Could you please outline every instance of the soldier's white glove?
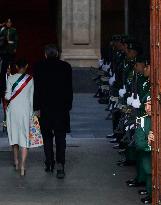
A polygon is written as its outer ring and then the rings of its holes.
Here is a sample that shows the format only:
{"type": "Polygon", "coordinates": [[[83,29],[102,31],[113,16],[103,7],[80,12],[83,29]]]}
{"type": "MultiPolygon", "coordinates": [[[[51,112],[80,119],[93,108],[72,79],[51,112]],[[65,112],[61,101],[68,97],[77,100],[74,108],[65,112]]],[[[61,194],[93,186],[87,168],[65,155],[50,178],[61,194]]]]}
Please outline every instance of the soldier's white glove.
{"type": "Polygon", "coordinates": [[[132,93],[132,96],[127,98],[127,105],[132,105],[132,103],[134,99],[134,93],[132,93]]]}
{"type": "Polygon", "coordinates": [[[103,61],[105,60],[102,59],[98,61],[99,68],[100,67],[103,65],[103,61]]]}
{"type": "Polygon", "coordinates": [[[114,83],[115,81],[115,74],[109,79],[109,83],[111,87],[114,83]]]}
{"type": "Polygon", "coordinates": [[[133,107],[136,108],[140,108],[141,105],[140,100],[138,95],[137,94],[137,99],[133,99],[132,104],[133,107]]]}
{"type": "Polygon", "coordinates": [[[128,125],[125,129],[125,131],[128,131],[129,130],[129,126],[128,125]]]}
{"type": "Polygon", "coordinates": [[[14,41],[8,41],[8,44],[14,44],[14,41]]]}
{"type": "Polygon", "coordinates": [[[107,64],[107,63],[104,65],[102,65],[102,70],[106,72],[110,69],[111,65],[111,63],[107,64]]]}
{"type": "Polygon", "coordinates": [[[122,97],[123,97],[126,92],[125,84],[122,90],[121,88],[119,91],[119,96],[122,97]]]}

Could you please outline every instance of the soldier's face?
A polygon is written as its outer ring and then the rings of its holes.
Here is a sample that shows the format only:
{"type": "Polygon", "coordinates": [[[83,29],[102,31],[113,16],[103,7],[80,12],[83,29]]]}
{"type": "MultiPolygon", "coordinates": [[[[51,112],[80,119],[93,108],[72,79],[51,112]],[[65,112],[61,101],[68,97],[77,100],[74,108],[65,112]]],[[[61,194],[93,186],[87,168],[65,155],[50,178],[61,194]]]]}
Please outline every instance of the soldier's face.
{"type": "Polygon", "coordinates": [[[124,49],[126,56],[128,53],[128,46],[126,42],[124,45],[124,49]]]}
{"type": "Polygon", "coordinates": [[[134,67],[136,72],[138,73],[142,73],[143,75],[144,71],[145,65],[144,63],[136,63],[134,67]]]}
{"type": "Polygon", "coordinates": [[[151,101],[147,101],[149,102],[145,103],[145,110],[148,115],[151,116],[151,101]]]}
{"type": "Polygon", "coordinates": [[[144,69],[144,75],[145,77],[149,77],[150,75],[150,65],[147,65],[144,69]]]}
{"type": "Polygon", "coordinates": [[[137,51],[130,49],[128,49],[127,53],[127,57],[131,59],[135,58],[137,55],[137,51]]]}
{"type": "Polygon", "coordinates": [[[115,44],[115,46],[117,50],[121,50],[121,43],[118,41],[116,41],[115,44]]]}
{"type": "Polygon", "coordinates": [[[12,22],[11,21],[7,21],[6,25],[9,29],[12,25],[12,22]]]}
{"type": "Polygon", "coordinates": [[[126,55],[127,51],[126,47],[124,43],[121,43],[121,49],[126,55]]]}

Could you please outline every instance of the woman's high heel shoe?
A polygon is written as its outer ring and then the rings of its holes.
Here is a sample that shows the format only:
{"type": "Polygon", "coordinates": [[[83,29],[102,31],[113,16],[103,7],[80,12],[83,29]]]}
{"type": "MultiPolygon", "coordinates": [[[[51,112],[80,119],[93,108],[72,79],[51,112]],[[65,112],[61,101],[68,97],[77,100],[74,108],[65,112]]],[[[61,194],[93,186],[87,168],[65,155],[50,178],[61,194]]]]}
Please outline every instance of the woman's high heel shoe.
{"type": "Polygon", "coordinates": [[[19,169],[19,163],[18,162],[14,164],[15,171],[18,171],[19,169]]]}
{"type": "Polygon", "coordinates": [[[20,171],[20,176],[25,176],[26,174],[26,170],[23,168],[21,168],[20,171]]]}
{"type": "Polygon", "coordinates": [[[15,164],[15,170],[18,171],[19,169],[19,164],[15,164]]]}

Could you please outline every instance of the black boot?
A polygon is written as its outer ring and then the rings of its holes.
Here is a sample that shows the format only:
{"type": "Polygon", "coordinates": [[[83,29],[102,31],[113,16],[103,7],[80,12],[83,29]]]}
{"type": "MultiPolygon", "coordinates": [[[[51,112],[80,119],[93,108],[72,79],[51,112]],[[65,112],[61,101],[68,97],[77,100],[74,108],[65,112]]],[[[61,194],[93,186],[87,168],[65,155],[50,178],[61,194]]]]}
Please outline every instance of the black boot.
{"type": "Polygon", "coordinates": [[[148,196],[146,197],[141,199],[141,203],[142,202],[145,204],[151,204],[152,202],[152,197],[148,196]]]}
{"type": "Polygon", "coordinates": [[[148,193],[145,189],[144,190],[140,190],[138,191],[139,195],[144,196],[142,195],[147,195],[148,193]]]}

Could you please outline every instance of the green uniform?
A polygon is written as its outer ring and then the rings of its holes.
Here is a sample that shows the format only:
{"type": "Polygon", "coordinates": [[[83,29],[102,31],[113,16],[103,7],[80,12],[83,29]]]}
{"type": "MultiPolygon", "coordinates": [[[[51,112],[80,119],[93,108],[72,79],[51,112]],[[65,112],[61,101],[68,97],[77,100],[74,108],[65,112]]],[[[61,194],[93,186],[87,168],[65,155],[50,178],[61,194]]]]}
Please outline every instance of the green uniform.
{"type": "Polygon", "coordinates": [[[132,88],[132,82],[133,78],[134,70],[133,70],[135,62],[135,59],[125,59],[123,71],[123,85],[125,85],[126,90],[126,94],[124,96],[124,101],[126,105],[127,98],[130,96],[131,96],[132,92],[131,94],[132,88]]]}
{"type": "Polygon", "coordinates": [[[5,36],[6,42],[7,40],[7,44],[5,50],[6,48],[6,53],[12,54],[15,53],[15,49],[17,49],[18,41],[18,37],[17,30],[14,28],[6,28],[2,31],[2,35],[5,36]]]}
{"type": "MultiPolygon", "coordinates": [[[[127,63],[128,61],[128,66],[125,67],[124,72],[124,84],[126,88],[126,94],[124,96],[124,102],[126,103],[128,97],[132,95],[132,88],[134,73],[134,69],[135,59],[131,59],[129,60],[128,58],[127,63]]],[[[132,162],[136,161],[136,152],[135,147],[133,143],[131,145],[131,142],[129,147],[129,144],[126,148],[125,155],[126,160],[130,162],[130,161],[132,162]]],[[[133,118],[133,113],[131,113],[131,117],[133,118]]],[[[135,124],[135,121],[134,122],[135,124]]]]}
{"type": "MultiPolygon", "coordinates": [[[[133,84],[133,92],[136,92],[136,90],[139,97],[141,103],[142,102],[145,95],[149,92],[150,88],[150,83],[147,78],[145,78],[143,74],[137,73],[139,74],[135,74],[133,80],[131,75],[129,77],[131,80],[131,84],[133,84]]],[[[135,145],[131,145],[133,146],[128,146],[126,149],[126,159],[129,161],[134,161],[136,158],[136,162],[137,170],[142,170],[142,162],[140,165],[140,160],[138,160],[140,157],[140,152],[136,151],[136,149],[135,145]]],[[[142,103],[140,108],[138,110],[137,108],[136,115],[139,117],[145,115],[145,107],[144,103],[142,103]]],[[[145,180],[144,173],[138,171],[137,181],[140,182],[144,182],[145,180]]],[[[136,128],[136,135],[138,130],[136,128]]],[[[130,90],[129,91],[130,93],[130,90]]],[[[135,113],[134,114],[135,116],[135,113]]]]}
{"type": "Polygon", "coordinates": [[[149,116],[147,116],[141,119],[145,120],[144,121],[141,126],[137,128],[135,135],[135,140],[137,153],[138,157],[137,168],[137,181],[140,182],[145,182],[146,184],[146,188],[149,195],[151,196],[152,192],[152,176],[151,153],[151,149],[149,145],[148,144],[148,138],[149,132],[151,129],[151,119],[149,116]]]}
{"type": "Polygon", "coordinates": [[[113,85],[113,96],[119,96],[119,90],[121,86],[122,81],[121,83],[120,78],[120,74],[122,71],[122,64],[124,60],[125,56],[125,54],[123,52],[119,51],[117,51],[114,55],[113,59],[114,61],[113,67],[113,71],[115,74],[115,80],[116,80],[113,85]]]}

